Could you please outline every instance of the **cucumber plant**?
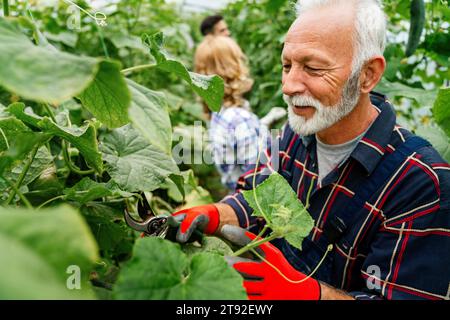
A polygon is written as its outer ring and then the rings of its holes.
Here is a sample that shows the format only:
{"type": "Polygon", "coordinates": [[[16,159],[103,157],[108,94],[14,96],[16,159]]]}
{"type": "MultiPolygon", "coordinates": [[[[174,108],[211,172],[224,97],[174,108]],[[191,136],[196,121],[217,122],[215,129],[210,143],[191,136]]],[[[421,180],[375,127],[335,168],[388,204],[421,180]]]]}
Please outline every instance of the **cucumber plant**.
{"type": "MultiPolygon", "coordinates": [[[[137,235],[125,226],[122,216],[125,207],[133,208],[142,191],[151,196],[169,184],[174,186],[184,196],[186,189],[199,190],[192,173],[181,172],[171,156],[172,132],[166,95],[138,84],[125,76],[137,71],[157,69],[173,73],[183,80],[216,112],[220,107],[223,91],[223,80],[216,76],[206,76],[192,73],[164,50],[164,34],[142,35],[143,44],[148,48],[151,63],[123,69],[119,62],[103,58],[95,58],[66,53],[51,45],[32,20],[20,18],[0,18],[0,61],[3,66],[0,72],[0,85],[18,98],[17,102],[0,108],[0,184],[4,209],[0,212],[0,246],[12,248],[0,252],[6,276],[0,276],[0,296],[6,298],[93,298],[144,299],[242,299],[246,297],[241,278],[218,253],[233,253],[219,240],[207,239],[200,253],[198,249],[186,247],[160,239],[139,239],[132,248],[137,235]],[[14,287],[19,274],[25,271],[27,258],[37,266],[26,279],[31,291],[14,287]],[[79,287],[84,290],[68,290],[68,273],[78,268],[81,275],[79,287]],[[80,109],[90,115],[80,126],[73,124],[71,111],[80,109]],[[24,206],[29,208],[11,209],[24,206]]],[[[277,238],[294,232],[276,227],[276,220],[311,224],[311,219],[293,194],[286,200],[272,199],[272,204],[284,205],[273,212],[273,221],[267,216],[277,238]],[[302,214],[299,220],[294,217],[296,210],[302,214]]],[[[280,188],[280,179],[275,175],[260,188],[280,188]]],[[[307,226],[298,236],[305,236],[309,231],[307,226]]],[[[291,240],[299,246],[300,237],[291,240]]]]}

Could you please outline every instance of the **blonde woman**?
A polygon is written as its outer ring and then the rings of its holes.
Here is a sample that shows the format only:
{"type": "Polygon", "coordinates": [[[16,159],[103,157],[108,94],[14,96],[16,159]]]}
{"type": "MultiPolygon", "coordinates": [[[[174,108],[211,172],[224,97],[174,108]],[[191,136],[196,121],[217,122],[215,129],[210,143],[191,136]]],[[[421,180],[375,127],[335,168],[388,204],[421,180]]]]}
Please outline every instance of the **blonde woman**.
{"type": "Polygon", "coordinates": [[[250,91],[254,81],[250,78],[245,56],[236,42],[230,37],[208,35],[197,49],[195,57],[195,66],[196,72],[208,75],[216,74],[224,78],[225,88],[225,93],[222,107],[220,112],[211,114],[209,137],[216,166],[222,176],[222,183],[231,190],[235,189],[239,177],[245,173],[250,165],[256,162],[259,146],[264,148],[268,137],[268,125],[272,122],[281,118],[287,113],[283,108],[275,108],[263,119],[259,120],[257,116],[252,112],[248,101],[244,98],[244,94],[250,91]]]}

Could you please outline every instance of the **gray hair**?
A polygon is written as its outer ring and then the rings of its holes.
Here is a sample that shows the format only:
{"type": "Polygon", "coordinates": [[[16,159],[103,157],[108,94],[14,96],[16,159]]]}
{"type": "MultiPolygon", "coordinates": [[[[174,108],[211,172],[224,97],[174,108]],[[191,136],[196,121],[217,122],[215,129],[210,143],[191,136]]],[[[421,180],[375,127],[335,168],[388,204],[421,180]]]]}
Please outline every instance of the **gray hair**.
{"type": "MultiPolygon", "coordinates": [[[[355,32],[353,37],[354,49],[353,64],[352,69],[353,73],[362,68],[363,64],[376,55],[383,55],[386,45],[386,17],[379,0],[355,0],[356,10],[355,32]]],[[[299,17],[306,12],[312,9],[339,3],[348,3],[348,0],[299,0],[296,5],[297,15],[299,17]]]]}

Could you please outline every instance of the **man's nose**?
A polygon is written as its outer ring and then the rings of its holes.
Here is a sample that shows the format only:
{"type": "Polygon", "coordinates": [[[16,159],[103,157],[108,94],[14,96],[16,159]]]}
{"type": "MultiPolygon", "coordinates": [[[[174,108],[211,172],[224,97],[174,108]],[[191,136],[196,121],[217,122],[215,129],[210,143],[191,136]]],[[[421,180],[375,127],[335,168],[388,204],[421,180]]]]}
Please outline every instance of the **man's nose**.
{"type": "Polygon", "coordinates": [[[289,72],[283,74],[282,85],[282,90],[283,94],[291,96],[297,95],[301,95],[305,93],[307,89],[305,82],[305,78],[303,72],[300,70],[292,68],[289,72]]]}

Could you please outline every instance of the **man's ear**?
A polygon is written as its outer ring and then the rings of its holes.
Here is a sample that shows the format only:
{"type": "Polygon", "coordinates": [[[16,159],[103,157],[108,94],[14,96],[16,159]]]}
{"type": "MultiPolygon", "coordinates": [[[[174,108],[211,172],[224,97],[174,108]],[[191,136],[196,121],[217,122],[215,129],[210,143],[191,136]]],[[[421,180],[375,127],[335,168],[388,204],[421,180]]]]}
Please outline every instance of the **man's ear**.
{"type": "Polygon", "coordinates": [[[370,93],[377,85],[380,81],[384,73],[386,66],[386,59],[382,56],[376,56],[369,60],[364,66],[361,75],[361,93],[370,93]]]}

